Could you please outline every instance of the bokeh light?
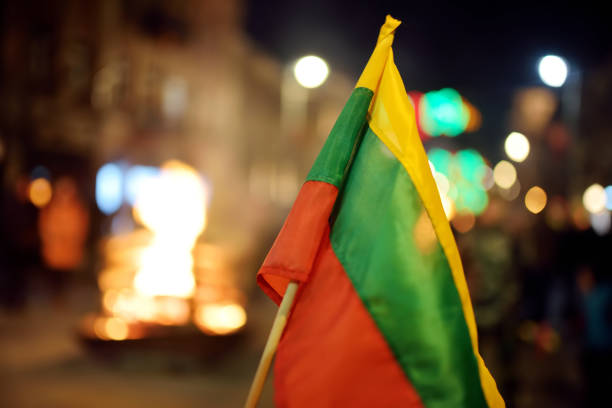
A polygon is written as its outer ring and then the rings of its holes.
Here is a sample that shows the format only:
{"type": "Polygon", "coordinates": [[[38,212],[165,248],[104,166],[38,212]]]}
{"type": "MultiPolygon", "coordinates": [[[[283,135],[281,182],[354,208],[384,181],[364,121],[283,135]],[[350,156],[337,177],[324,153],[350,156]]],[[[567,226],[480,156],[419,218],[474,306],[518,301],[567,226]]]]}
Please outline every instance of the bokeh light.
{"type": "Polygon", "coordinates": [[[504,189],[508,189],[513,186],[517,179],[517,173],[515,167],[509,162],[505,160],[501,160],[494,168],[493,173],[494,180],[496,184],[500,187],[504,189]]]}
{"type": "Polygon", "coordinates": [[[486,166],[485,170],[485,174],[483,178],[483,186],[488,192],[495,184],[495,183],[493,175],[493,170],[488,166],[486,166]]]}
{"type": "Polygon", "coordinates": [[[612,210],[612,185],[608,185],[604,190],[605,190],[606,196],[606,202],[605,206],[608,210],[612,210]]]}
{"type": "Polygon", "coordinates": [[[108,337],[113,340],[124,340],[128,337],[129,329],[127,323],[122,319],[116,317],[112,317],[105,320],[105,330],[108,337]]]}
{"type": "Polygon", "coordinates": [[[450,166],[453,159],[452,153],[446,150],[439,148],[433,148],[427,153],[430,164],[433,166],[434,170],[446,175],[450,174],[450,166]]]}
{"type": "Polygon", "coordinates": [[[499,195],[504,199],[507,201],[511,201],[515,199],[519,196],[521,189],[521,184],[518,179],[512,185],[510,188],[506,189],[500,187],[498,190],[499,195]]]}
{"type": "Polygon", "coordinates": [[[125,320],[117,317],[100,317],[95,319],[94,328],[95,333],[99,338],[119,341],[127,339],[129,336],[129,327],[125,320]]]}
{"type": "Polygon", "coordinates": [[[441,200],[445,214],[448,220],[450,220],[454,217],[455,213],[455,207],[454,202],[450,197],[446,196],[441,196],[441,200]]]}
{"type": "Polygon", "coordinates": [[[596,213],[590,215],[590,223],[593,229],[598,235],[602,236],[606,234],[610,231],[611,223],[611,215],[609,211],[603,210],[602,212],[596,213]]]}
{"type": "Polygon", "coordinates": [[[540,213],[546,206],[547,201],[547,197],[546,193],[542,188],[538,186],[534,186],[527,191],[525,198],[525,205],[528,210],[533,213],[536,214],[540,213]]]}
{"type": "Polygon", "coordinates": [[[52,195],[52,188],[50,182],[45,178],[41,178],[34,179],[30,184],[28,190],[28,194],[29,198],[33,205],[40,208],[48,204],[51,199],[52,195]]]}
{"type": "Polygon", "coordinates": [[[469,118],[468,122],[466,125],[465,132],[472,132],[476,131],[481,128],[482,122],[482,116],[479,110],[477,109],[470,103],[467,100],[463,99],[464,105],[468,112],[469,118]]]}
{"type": "Polygon", "coordinates": [[[245,325],[247,317],[244,308],[238,304],[206,304],[198,307],[195,312],[194,317],[194,322],[204,331],[208,333],[220,335],[228,334],[236,331],[245,325]]]}
{"type": "Polygon", "coordinates": [[[434,177],[440,196],[445,196],[449,193],[450,185],[448,179],[444,174],[436,171],[434,175],[434,177]]]}
{"type": "Polygon", "coordinates": [[[458,151],[455,155],[455,159],[459,167],[461,173],[464,178],[475,183],[481,184],[486,172],[486,166],[483,158],[475,149],[466,149],[458,151]]]}
{"type": "Polygon", "coordinates": [[[462,213],[467,212],[478,215],[483,212],[488,204],[488,196],[484,184],[484,180],[487,173],[487,167],[483,158],[475,149],[458,150],[455,154],[440,148],[432,148],[428,154],[443,205],[448,218],[451,219],[455,210],[462,213]]]}
{"type": "Polygon", "coordinates": [[[297,61],[294,67],[294,75],[299,84],[306,88],[316,88],[323,84],[329,75],[329,69],[327,64],[324,60],[316,56],[310,55],[301,58],[297,61]]]}
{"type": "Polygon", "coordinates": [[[149,182],[159,176],[160,170],[159,168],[151,166],[145,166],[137,165],[128,169],[125,178],[125,199],[130,205],[134,205],[136,199],[149,182]]]}
{"type": "Polygon", "coordinates": [[[603,187],[599,184],[593,184],[586,189],[583,195],[583,204],[585,208],[589,213],[593,214],[601,212],[606,206],[607,199],[606,192],[603,187]]]}
{"type": "Polygon", "coordinates": [[[543,133],[547,127],[551,126],[551,119],[557,109],[558,101],[557,97],[554,92],[550,89],[542,87],[530,87],[524,89],[518,90],[515,95],[511,117],[512,126],[532,135],[539,135],[543,133]]]}
{"type": "Polygon", "coordinates": [[[122,171],[119,165],[115,163],[107,163],[99,169],[96,176],[95,195],[97,206],[102,212],[108,215],[112,214],[120,208],[123,200],[123,176],[122,171]]]}
{"type": "Polygon", "coordinates": [[[458,211],[465,212],[469,212],[478,215],[483,212],[488,204],[488,196],[485,190],[480,186],[463,182],[461,182],[456,185],[458,190],[458,196],[455,205],[458,211]]]}
{"type": "Polygon", "coordinates": [[[522,134],[517,132],[513,132],[508,135],[505,141],[505,146],[504,144],[505,151],[509,158],[516,162],[520,162],[524,161],[527,157],[529,153],[530,149],[530,145],[528,139],[522,134]]]}
{"type": "Polygon", "coordinates": [[[538,66],[538,70],[540,77],[544,83],[552,87],[560,87],[565,83],[568,72],[568,68],[565,60],[558,56],[552,55],[548,55],[540,59],[538,66]]]}
{"type": "Polygon", "coordinates": [[[421,124],[424,131],[433,136],[438,136],[442,135],[451,136],[456,136],[465,131],[469,121],[469,110],[464,104],[460,94],[455,90],[450,88],[446,88],[441,90],[428,92],[421,98],[419,107],[421,124]]]}
{"type": "Polygon", "coordinates": [[[461,233],[466,233],[470,231],[474,227],[475,223],[475,216],[470,213],[462,213],[457,215],[452,219],[451,223],[456,230],[461,233]]]}

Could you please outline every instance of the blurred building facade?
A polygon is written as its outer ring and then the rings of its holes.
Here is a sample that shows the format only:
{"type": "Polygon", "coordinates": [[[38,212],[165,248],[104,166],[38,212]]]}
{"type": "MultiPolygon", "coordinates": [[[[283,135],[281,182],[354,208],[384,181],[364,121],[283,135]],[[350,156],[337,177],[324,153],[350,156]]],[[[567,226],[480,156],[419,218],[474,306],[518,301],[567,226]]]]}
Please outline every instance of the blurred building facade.
{"type": "MultiPolygon", "coordinates": [[[[52,181],[65,174],[77,180],[80,195],[92,213],[91,244],[110,231],[110,218],[102,215],[93,204],[95,171],[108,161],[155,166],[169,159],[179,159],[195,167],[212,185],[212,193],[205,239],[226,246],[239,255],[256,254],[269,243],[297,192],[300,184],[350,91],[351,83],[339,73],[333,73],[324,87],[307,93],[300,106],[299,121],[288,127],[281,125],[286,108],[281,94],[286,87],[287,67],[257,48],[243,30],[244,3],[240,1],[189,0],[176,2],[146,1],[105,1],[83,2],[65,1],[9,3],[3,8],[2,76],[2,183],[5,191],[15,191],[17,179],[30,177],[32,168],[41,165],[49,170],[52,181]]],[[[252,283],[255,264],[250,264],[243,281],[252,283]]]]}

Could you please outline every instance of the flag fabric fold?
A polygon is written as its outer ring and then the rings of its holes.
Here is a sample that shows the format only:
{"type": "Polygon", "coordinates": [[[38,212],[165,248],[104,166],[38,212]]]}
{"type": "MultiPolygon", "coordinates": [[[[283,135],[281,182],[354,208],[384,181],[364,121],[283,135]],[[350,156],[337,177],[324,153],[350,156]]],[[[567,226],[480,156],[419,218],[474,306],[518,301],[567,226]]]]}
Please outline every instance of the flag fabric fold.
{"type": "Polygon", "coordinates": [[[504,407],[504,402],[478,351],[476,328],[471,304],[458,251],[441,203],[416,126],[413,109],[394,61],[391,47],[395,31],[401,22],[388,16],[371,57],[313,166],[274,244],[257,275],[258,284],[278,304],[290,280],[301,282],[291,317],[279,344],[275,365],[275,398],[278,407],[397,407],[504,407]]]}

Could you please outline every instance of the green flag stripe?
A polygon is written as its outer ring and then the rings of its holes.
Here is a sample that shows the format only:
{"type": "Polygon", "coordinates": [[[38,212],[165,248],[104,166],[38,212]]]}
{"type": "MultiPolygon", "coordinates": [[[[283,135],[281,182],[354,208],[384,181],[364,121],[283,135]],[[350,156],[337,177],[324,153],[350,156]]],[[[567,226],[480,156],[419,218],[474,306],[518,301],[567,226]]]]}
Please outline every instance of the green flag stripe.
{"type": "Polygon", "coordinates": [[[306,181],[323,181],[334,185],[340,188],[352,157],[359,143],[359,139],[367,126],[367,112],[374,92],[366,88],[355,88],[339,116],[327,140],[317,158],[307,177],[306,181]]]}
{"type": "Polygon", "coordinates": [[[416,241],[424,237],[416,230],[422,224],[424,208],[413,183],[403,166],[368,127],[345,183],[342,194],[342,204],[332,229],[331,240],[333,248],[360,297],[390,346],[406,375],[427,407],[487,407],[480,383],[478,369],[458,293],[447,261],[439,244],[433,234],[430,247],[426,250],[416,241]]]}

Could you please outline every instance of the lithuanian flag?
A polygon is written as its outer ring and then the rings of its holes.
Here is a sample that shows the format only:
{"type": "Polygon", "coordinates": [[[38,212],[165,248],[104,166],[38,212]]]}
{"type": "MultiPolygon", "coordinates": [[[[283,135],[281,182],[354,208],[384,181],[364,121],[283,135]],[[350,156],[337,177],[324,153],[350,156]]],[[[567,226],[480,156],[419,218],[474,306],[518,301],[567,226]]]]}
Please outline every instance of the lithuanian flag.
{"type": "Polygon", "coordinates": [[[399,21],[388,16],[380,32],[375,50],[314,164],[277,238],[257,276],[259,286],[279,304],[289,281],[301,282],[294,307],[278,348],[275,363],[275,397],[278,407],[503,407],[504,403],[492,378],[478,352],[476,326],[459,254],[417,131],[414,111],[394,62],[391,46],[399,21]]]}

